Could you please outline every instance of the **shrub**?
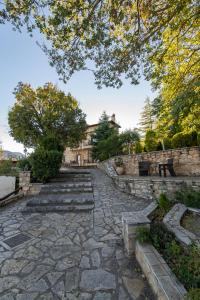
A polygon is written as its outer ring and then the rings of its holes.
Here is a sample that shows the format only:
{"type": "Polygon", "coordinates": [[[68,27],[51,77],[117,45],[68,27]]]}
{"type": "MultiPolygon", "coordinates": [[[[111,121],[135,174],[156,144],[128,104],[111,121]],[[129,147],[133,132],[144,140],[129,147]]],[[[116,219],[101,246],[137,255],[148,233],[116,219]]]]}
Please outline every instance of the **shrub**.
{"type": "Polygon", "coordinates": [[[197,146],[197,133],[194,131],[190,133],[186,133],[180,132],[176,134],[172,137],[172,147],[175,148],[189,147],[193,146],[197,146]]]}
{"type": "Polygon", "coordinates": [[[17,166],[20,170],[29,171],[31,170],[31,164],[28,158],[23,158],[25,159],[22,159],[17,162],[17,166]]]}
{"type": "Polygon", "coordinates": [[[49,151],[44,149],[40,147],[41,148],[36,149],[34,153],[30,155],[30,161],[32,169],[33,177],[34,177],[38,178],[36,179],[42,182],[46,182],[49,178],[56,176],[58,174],[62,161],[62,152],[60,152],[56,150],[51,150],[49,151]]]}
{"type": "Polygon", "coordinates": [[[187,294],[186,297],[187,300],[199,300],[200,298],[200,288],[195,288],[197,289],[193,288],[191,289],[190,290],[187,294]]]}
{"type": "Polygon", "coordinates": [[[15,167],[13,167],[13,164],[11,160],[7,160],[3,161],[0,161],[0,175],[7,176],[17,176],[17,172],[15,167]]]}
{"type": "Polygon", "coordinates": [[[163,139],[163,142],[165,150],[173,148],[172,147],[172,142],[170,138],[166,137],[163,139]]]}
{"type": "Polygon", "coordinates": [[[114,162],[117,168],[118,167],[122,167],[124,165],[123,160],[121,157],[116,157],[118,158],[115,158],[114,162]]]}
{"type": "Polygon", "coordinates": [[[186,205],[187,207],[200,208],[200,191],[196,191],[189,189],[185,189],[181,191],[177,191],[175,194],[175,200],[186,205]]]}
{"type": "Polygon", "coordinates": [[[136,231],[136,238],[139,242],[144,243],[149,243],[151,241],[150,232],[149,228],[145,227],[138,227],[136,231]]]}
{"type": "MultiPolygon", "coordinates": [[[[200,285],[200,251],[196,245],[192,245],[185,249],[182,245],[175,241],[175,237],[173,233],[169,232],[166,228],[162,223],[155,223],[151,225],[150,235],[152,243],[163,256],[164,258],[178,278],[188,290],[198,288],[200,285]]],[[[196,296],[194,292],[190,292],[192,293],[196,296]]],[[[196,299],[195,297],[190,299],[196,299]]]]}
{"type": "Polygon", "coordinates": [[[200,146],[200,131],[197,135],[197,145],[200,146]]]}
{"type": "Polygon", "coordinates": [[[61,152],[65,151],[63,146],[60,142],[60,140],[56,137],[50,136],[46,136],[48,137],[43,137],[40,143],[40,147],[44,148],[46,150],[50,150],[48,151],[55,150],[61,152]]]}
{"type": "Polygon", "coordinates": [[[146,133],[145,138],[145,142],[144,140],[145,146],[146,151],[155,151],[157,150],[158,142],[157,144],[156,132],[152,130],[148,130],[146,133]]]}
{"type": "Polygon", "coordinates": [[[135,153],[141,153],[143,149],[141,144],[139,141],[135,143],[134,149],[135,153]]]}
{"type": "Polygon", "coordinates": [[[170,209],[172,205],[168,198],[167,198],[166,194],[162,193],[161,193],[158,200],[158,207],[165,213],[167,213],[170,209]]]}

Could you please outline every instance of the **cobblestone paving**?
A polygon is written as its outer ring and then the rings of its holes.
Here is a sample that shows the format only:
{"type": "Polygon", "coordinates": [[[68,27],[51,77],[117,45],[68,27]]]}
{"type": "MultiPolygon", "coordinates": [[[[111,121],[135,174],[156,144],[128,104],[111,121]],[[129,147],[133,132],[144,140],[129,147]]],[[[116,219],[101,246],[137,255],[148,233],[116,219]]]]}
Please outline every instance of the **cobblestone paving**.
{"type": "Polygon", "coordinates": [[[139,210],[147,205],[144,200],[136,199],[117,190],[110,179],[99,170],[92,170],[94,187],[95,208],[94,212],[86,213],[69,213],[59,214],[55,213],[39,214],[21,214],[26,203],[26,199],[0,210],[0,300],[38,300],[42,299],[53,300],[104,300],[155,299],[146,281],[143,277],[135,260],[127,258],[123,250],[121,234],[121,212],[139,210]],[[19,233],[22,233],[31,237],[29,241],[10,249],[2,241],[19,233]]]}

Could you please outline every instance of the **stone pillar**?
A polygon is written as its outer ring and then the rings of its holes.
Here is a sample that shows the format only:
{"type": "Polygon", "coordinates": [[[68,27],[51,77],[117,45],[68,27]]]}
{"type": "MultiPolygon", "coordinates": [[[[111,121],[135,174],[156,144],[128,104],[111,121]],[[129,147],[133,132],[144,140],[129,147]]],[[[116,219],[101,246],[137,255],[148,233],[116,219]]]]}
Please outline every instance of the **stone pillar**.
{"type": "Polygon", "coordinates": [[[145,227],[150,228],[150,221],[142,212],[138,211],[139,212],[128,212],[122,213],[122,231],[124,242],[125,248],[129,256],[133,254],[135,251],[136,241],[136,237],[137,229],[140,227],[145,227]]]}
{"type": "Polygon", "coordinates": [[[29,190],[30,186],[31,172],[29,171],[23,171],[19,172],[19,186],[23,188],[22,189],[25,195],[26,194],[27,194],[29,190]]]}

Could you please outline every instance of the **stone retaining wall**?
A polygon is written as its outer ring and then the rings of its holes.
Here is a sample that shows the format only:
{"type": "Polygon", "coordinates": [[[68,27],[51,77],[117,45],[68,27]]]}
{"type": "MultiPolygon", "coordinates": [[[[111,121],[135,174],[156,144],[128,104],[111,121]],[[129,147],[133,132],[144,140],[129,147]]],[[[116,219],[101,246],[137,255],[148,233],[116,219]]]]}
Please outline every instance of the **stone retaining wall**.
{"type": "MultiPolygon", "coordinates": [[[[190,147],[192,148],[187,148],[175,149],[160,151],[148,152],[144,152],[139,154],[125,155],[121,156],[123,160],[125,167],[125,174],[128,175],[138,176],[139,174],[138,161],[148,161],[152,163],[150,170],[151,175],[158,175],[158,169],[157,167],[158,163],[163,163],[167,162],[167,159],[172,158],[174,159],[174,168],[176,175],[181,176],[200,176],[200,147],[190,147]]],[[[113,166],[115,157],[108,160],[113,166]]],[[[105,162],[101,163],[102,167],[105,162]]]]}
{"type": "Polygon", "coordinates": [[[178,280],[157,250],[151,245],[143,245],[136,241],[136,252],[135,252],[137,260],[139,263],[148,281],[157,297],[158,300],[168,300],[172,299],[177,300],[181,300],[185,299],[185,296],[187,292],[182,284],[178,280]]]}
{"type": "Polygon", "coordinates": [[[117,186],[123,191],[131,194],[135,196],[150,199],[157,199],[161,193],[165,193],[169,196],[173,195],[177,191],[178,191],[187,187],[196,190],[200,190],[200,177],[192,177],[194,178],[186,177],[182,178],[174,177],[162,178],[164,177],[139,177],[121,176],[113,178],[113,179],[117,186]]]}

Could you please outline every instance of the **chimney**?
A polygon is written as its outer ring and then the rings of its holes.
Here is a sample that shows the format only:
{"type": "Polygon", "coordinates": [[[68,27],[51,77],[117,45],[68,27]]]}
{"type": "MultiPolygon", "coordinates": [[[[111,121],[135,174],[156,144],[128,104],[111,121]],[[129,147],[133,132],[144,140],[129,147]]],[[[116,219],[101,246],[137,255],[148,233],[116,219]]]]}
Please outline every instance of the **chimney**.
{"type": "Polygon", "coordinates": [[[114,112],[113,115],[111,117],[111,121],[116,122],[115,116],[114,112]]]}

